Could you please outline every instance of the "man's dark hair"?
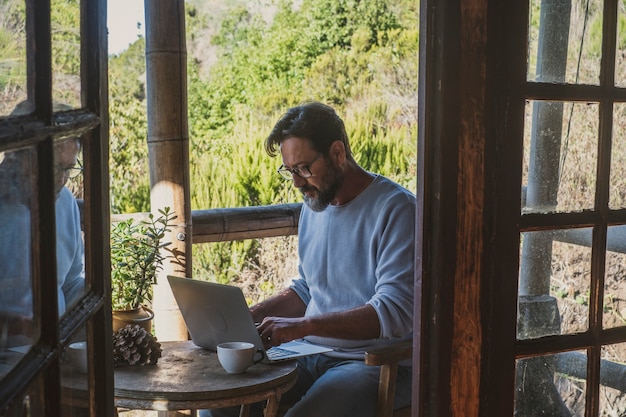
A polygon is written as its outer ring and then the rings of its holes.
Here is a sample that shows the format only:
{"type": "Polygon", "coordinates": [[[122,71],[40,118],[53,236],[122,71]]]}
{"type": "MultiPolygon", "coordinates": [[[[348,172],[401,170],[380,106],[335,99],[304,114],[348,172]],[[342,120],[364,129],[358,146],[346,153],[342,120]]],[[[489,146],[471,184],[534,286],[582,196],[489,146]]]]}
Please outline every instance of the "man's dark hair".
{"type": "Polygon", "coordinates": [[[276,156],[283,140],[293,137],[301,138],[309,141],[318,152],[327,155],[333,142],[338,140],[344,143],[347,159],[353,160],[348,138],[343,121],[331,107],[318,102],[308,102],[289,109],[278,121],[265,141],[265,150],[271,156],[276,156]]]}

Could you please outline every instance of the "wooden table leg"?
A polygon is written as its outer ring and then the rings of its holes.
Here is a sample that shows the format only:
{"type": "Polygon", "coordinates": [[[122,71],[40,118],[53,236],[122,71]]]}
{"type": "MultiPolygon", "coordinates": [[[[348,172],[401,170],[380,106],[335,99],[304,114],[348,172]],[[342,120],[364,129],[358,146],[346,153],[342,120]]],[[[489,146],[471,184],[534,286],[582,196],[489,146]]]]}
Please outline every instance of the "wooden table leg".
{"type": "Polygon", "coordinates": [[[266,407],[264,411],[264,417],[276,417],[278,410],[281,397],[281,394],[277,393],[277,394],[269,398],[268,398],[266,407]]]}
{"type": "Polygon", "coordinates": [[[251,406],[251,404],[244,404],[246,405],[241,405],[239,417],[249,417],[250,410],[251,406]]]}

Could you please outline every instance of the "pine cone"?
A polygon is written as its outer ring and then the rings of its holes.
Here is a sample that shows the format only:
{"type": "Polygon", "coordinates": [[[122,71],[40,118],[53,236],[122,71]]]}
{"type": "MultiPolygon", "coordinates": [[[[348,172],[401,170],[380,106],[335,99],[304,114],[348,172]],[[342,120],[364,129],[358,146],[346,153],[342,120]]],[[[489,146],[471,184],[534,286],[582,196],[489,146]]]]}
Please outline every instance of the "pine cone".
{"type": "Polygon", "coordinates": [[[120,329],[113,334],[113,352],[114,366],[129,365],[137,365],[156,364],[162,353],[161,344],[157,342],[156,338],[139,325],[130,326],[130,324],[125,327],[120,329]]]}

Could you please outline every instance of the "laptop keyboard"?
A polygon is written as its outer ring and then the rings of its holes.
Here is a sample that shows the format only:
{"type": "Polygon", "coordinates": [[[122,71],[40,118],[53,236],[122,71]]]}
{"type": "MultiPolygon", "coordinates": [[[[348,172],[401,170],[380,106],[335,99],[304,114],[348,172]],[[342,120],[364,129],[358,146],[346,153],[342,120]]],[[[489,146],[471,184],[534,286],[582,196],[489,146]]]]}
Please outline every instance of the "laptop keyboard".
{"type": "Polygon", "coordinates": [[[271,360],[276,360],[284,358],[292,355],[297,354],[297,352],[290,350],[278,347],[274,346],[276,347],[272,347],[266,351],[267,357],[271,360]]]}

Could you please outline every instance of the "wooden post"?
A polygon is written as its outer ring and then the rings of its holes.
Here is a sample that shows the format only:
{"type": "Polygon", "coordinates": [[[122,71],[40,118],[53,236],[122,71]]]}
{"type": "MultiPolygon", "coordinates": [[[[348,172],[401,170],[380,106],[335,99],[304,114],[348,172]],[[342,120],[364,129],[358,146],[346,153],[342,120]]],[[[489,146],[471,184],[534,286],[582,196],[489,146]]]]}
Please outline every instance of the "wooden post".
{"type": "Polygon", "coordinates": [[[187,331],[167,281],[166,275],[191,276],[191,257],[192,231],[189,189],[189,147],[187,113],[187,87],[184,0],[145,0],[148,142],[150,166],[152,212],[156,214],[159,208],[169,207],[178,216],[166,240],[172,242],[164,254],[168,257],[158,277],[158,282],[154,289],[153,309],[155,313],[155,334],[160,341],[175,340],[188,340],[187,331]]]}

